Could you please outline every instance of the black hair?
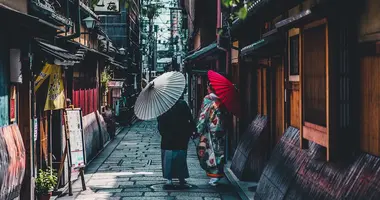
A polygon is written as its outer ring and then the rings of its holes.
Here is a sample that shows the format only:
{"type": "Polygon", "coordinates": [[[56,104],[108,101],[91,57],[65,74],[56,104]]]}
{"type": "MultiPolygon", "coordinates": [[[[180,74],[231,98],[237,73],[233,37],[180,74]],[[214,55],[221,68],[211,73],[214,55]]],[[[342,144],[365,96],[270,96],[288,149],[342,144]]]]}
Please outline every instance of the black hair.
{"type": "Polygon", "coordinates": [[[208,80],[207,85],[209,87],[212,92],[216,92],[215,91],[210,82],[208,80]]]}

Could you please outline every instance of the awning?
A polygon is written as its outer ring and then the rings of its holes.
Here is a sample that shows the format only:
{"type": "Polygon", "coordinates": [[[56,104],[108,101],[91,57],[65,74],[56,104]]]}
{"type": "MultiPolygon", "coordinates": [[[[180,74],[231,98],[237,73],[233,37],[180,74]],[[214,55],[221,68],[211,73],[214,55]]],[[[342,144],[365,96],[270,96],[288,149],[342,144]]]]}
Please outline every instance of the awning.
{"type": "Polygon", "coordinates": [[[259,54],[264,52],[260,52],[264,47],[268,46],[277,42],[280,40],[277,34],[274,34],[278,31],[274,31],[276,32],[271,32],[270,35],[268,35],[260,40],[241,49],[240,56],[245,56],[251,54],[259,54]]]}
{"type": "Polygon", "coordinates": [[[50,55],[64,63],[66,63],[63,65],[74,65],[75,63],[79,63],[82,59],[79,57],[72,54],[66,50],[56,46],[40,41],[36,40],[37,42],[37,44],[40,48],[40,50],[50,55]]]}
{"type": "Polygon", "coordinates": [[[41,29],[48,28],[48,29],[52,29],[52,31],[56,31],[58,30],[62,32],[65,32],[64,28],[61,28],[46,21],[34,16],[26,14],[11,8],[7,6],[2,3],[0,3],[0,23],[2,24],[15,25],[22,25],[27,27],[30,29],[42,31],[41,29]],[[11,19],[13,20],[8,20],[11,19]]]}
{"type": "Polygon", "coordinates": [[[87,47],[77,42],[73,41],[67,41],[67,43],[74,45],[79,48],[76,53],[76,56],[79,57],[84,58],[85,56],[85,54],[90,53],[94,54],[98,56],[102,56],[106,61],[109,64],[122,69],[127,69],[127,68],[123,66],[123,64],[115,60],[110,56],[95,49],[87,47]]]}
{"type": "Polygon", "coordinates": [[[296,15],[283,20],[275,24],[275,27],[278,29],[289,29],[294,27],[299,23],[308,19],[309,19],[312,14],[311,10],[310,9],[303,11],[296,15]]]}
{"type": "Polygon", "coordinates": [[[184,59],[184,62],[188,62],[192,60],[199,59],[203,58],[215,52],[220,51],[226,51],[223,48],[219,47],[217,43],[213,43],[199,50],[188,56],[184,59]]]}
{"type": "Polygon", "coordinates": [[[80,48],[77,51],[76,55],[80,57],[81,56],[85,56],[86,53],[91,53],[104,57],[104,58],[109,60],[113,58],[112,57],[104,53],[100,52],[95,49],[87,47],[77,42],[70,40],[66,42],[80,48]]]}
{"type": "Polygon", "coordinates": [[[123,86],[124,81],[122,80],[117,80],[119,81],[113,80],[111,81],[109,81],[107,85],[109,88],[122,88],[123,86]]]}
{"type": "Polygon", "coordinates": [[[121,69],[127,69],[127,67],[124,67],[123,64],[112,59],[107,60],[108,63],[112,65],[121,69]]]}

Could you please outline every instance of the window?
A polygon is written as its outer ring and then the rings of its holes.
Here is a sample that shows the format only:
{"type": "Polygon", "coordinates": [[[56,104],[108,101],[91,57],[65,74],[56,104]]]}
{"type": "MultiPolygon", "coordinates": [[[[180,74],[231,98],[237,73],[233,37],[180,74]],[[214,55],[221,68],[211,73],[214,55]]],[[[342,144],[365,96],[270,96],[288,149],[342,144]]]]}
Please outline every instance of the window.
{"type": "Polygon", "coordinates": [[[290,37],[289,42],[290,47],[289,51],[290,55],[290,67],[289,65],[290,71],[290,75],[299,75],[299,35],[295,35],[295,36],[290,37]]]}

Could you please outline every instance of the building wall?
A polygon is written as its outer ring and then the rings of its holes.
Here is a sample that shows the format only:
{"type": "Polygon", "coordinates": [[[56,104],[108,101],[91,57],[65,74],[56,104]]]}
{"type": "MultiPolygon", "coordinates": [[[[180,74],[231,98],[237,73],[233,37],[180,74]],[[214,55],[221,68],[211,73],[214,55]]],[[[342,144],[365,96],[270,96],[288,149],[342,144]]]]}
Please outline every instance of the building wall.
{"type": "Polygon", "coordinates": [[[360,18],[359,31],[359,41],[371,41],[378,40],[380,37],[380,32],[379,34],[380,26],[380,1],[376,0],[364,0],[363,2],[364,4],[363,13],[360,18]]]}
{"type": "Polygon", "coordinates": [[[28,1],[26,0],[0,0],[0,4],[3,4],[10,7],[23,13],[27,13],[28,11],[27,7],[28,3],[28,1]]]}
{"type": "Polygon", "coordinates": [[[9,82],[8,55],[8,49],[6,43],[4,39],[5,38],[0,32],[0,112],[0,127],[5,126],[9,124],[9,82]]]}
{"type": "Polygon", "coordinates": [[[193,34],[194,30],[194,26],[193,26],[195,14],[195,0],[185,0],[185,8],[187,12],[188,16],[188,26],[189,36],[191,36],[193,34]]]}

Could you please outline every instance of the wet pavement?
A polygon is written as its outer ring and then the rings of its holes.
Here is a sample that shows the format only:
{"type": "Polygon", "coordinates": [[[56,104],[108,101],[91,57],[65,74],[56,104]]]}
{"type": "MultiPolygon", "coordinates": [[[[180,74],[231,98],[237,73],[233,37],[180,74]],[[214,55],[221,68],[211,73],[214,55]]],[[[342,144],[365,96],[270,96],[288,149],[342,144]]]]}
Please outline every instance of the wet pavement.
{"type": "Polygon", "coordinates": [[[190,177],[187,181],[189,184],[190,188],[181,190],[177,189],[165,190],[163,187],[166,181],[162,178],[161,163],[160,136],[156,128],[157,124],[154,120],[147,122],[138,122],[130,128],[124,128],[107,146],[90,164],[86,169],[86,173],[85,177],[87,189],[81,192],[81,181],[76,181],[73,186],[74,195],[57,198],[61,200],[69,199],[90,200],[118,199],[127,200],[159,200],[163,199],[168,200],[239,200],[238,195],[234,188],[227,179],[223,179],[219,185],[215,187],[208,185],[208,178],[200,167],[196,155],[194,143],[189,143],[188,158],[188,162],[190,177]]]}

